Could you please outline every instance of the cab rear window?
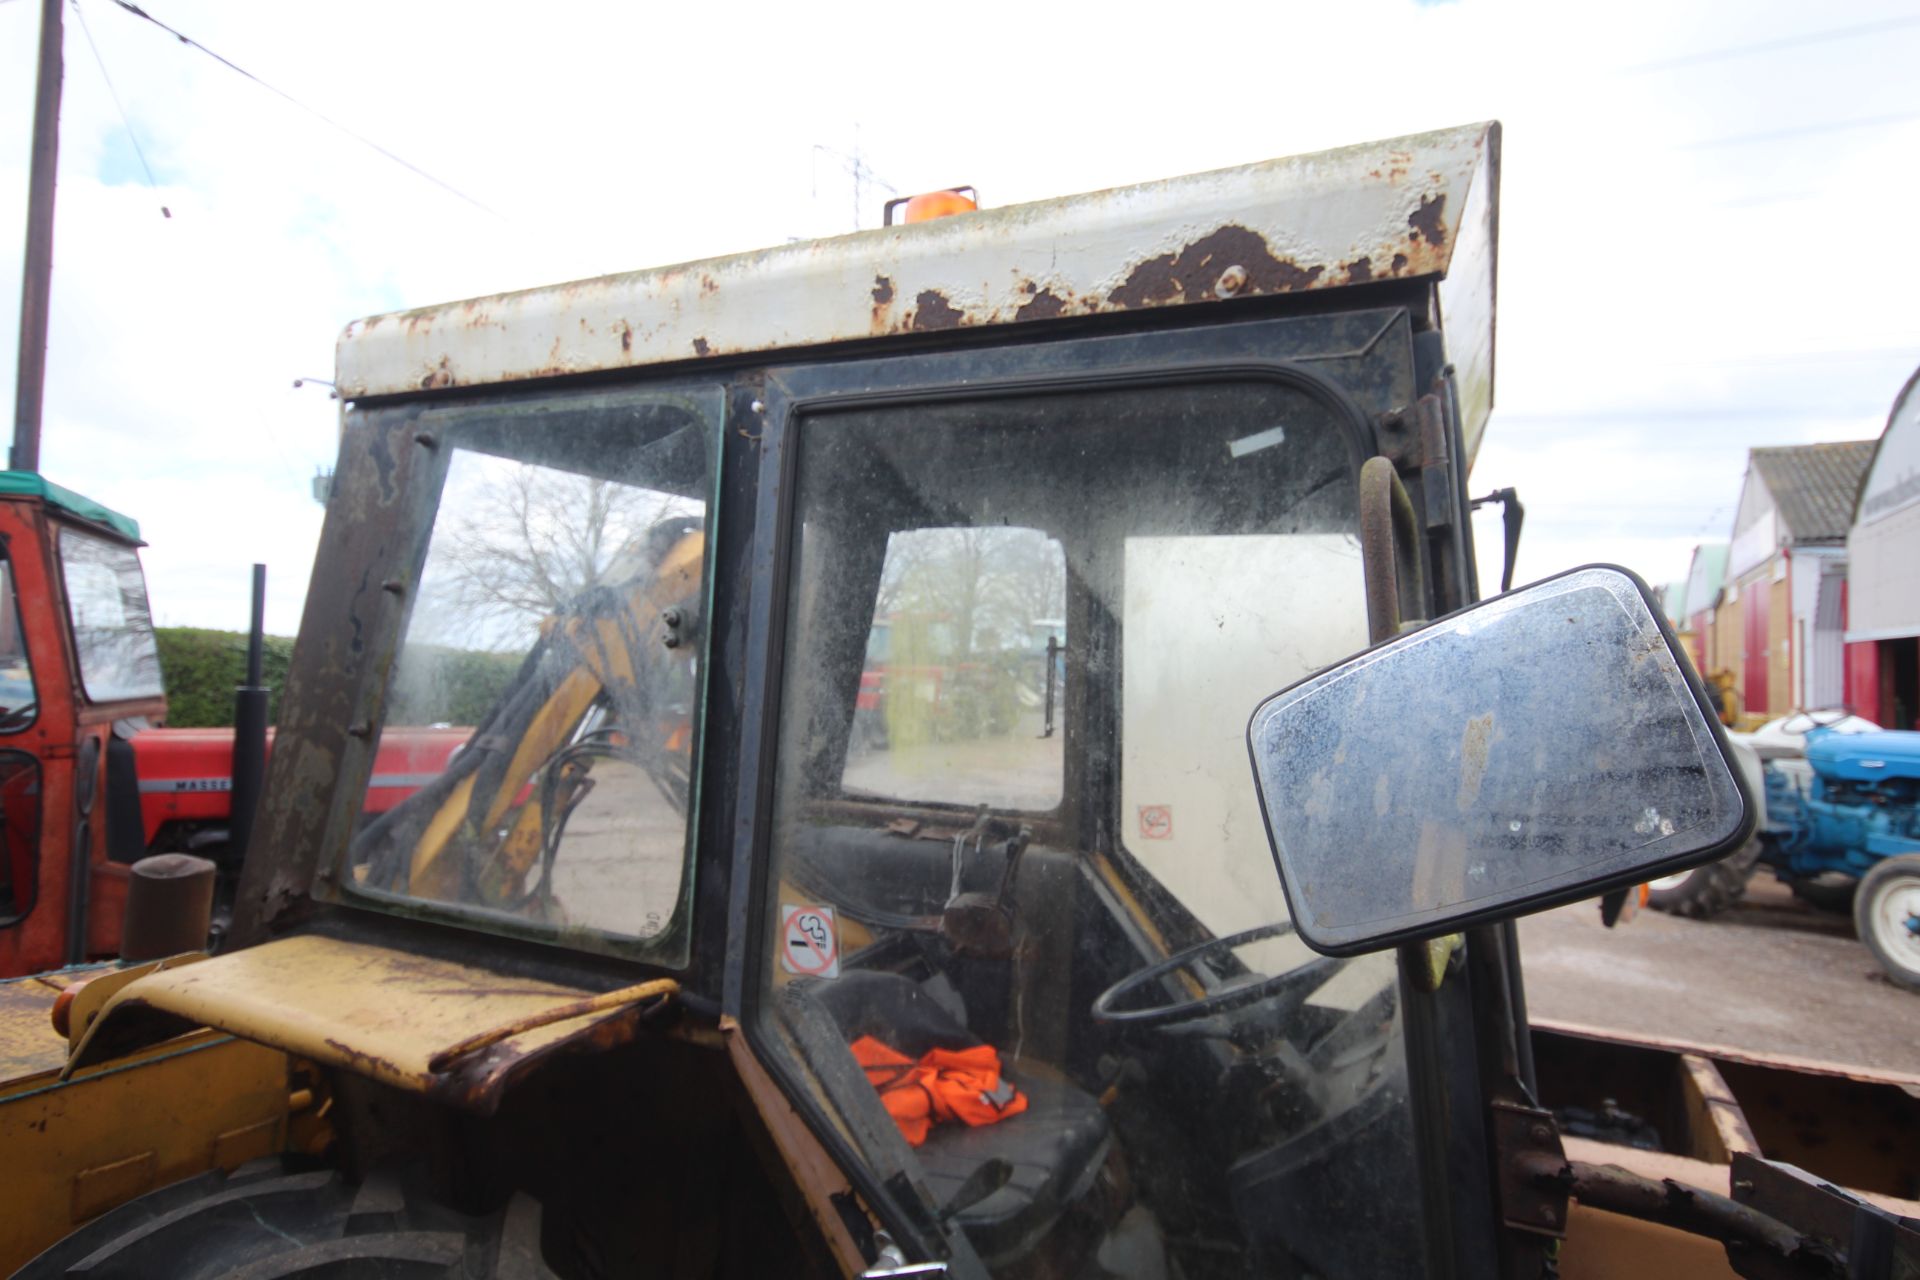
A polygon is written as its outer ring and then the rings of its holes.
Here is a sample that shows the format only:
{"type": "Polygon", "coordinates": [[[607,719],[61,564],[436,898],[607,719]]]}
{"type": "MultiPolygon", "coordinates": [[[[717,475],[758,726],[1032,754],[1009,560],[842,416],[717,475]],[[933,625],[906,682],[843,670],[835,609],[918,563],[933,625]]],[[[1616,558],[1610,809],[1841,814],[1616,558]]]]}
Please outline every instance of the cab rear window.
{"type": "Polygon", "coordinates": [[[144,579],[137,553],[132,547],[71,528],[60,529],[58,546],[80,677],[87,699],[99,703],[155,697],[163,694],[163,681],[144,579]]]}

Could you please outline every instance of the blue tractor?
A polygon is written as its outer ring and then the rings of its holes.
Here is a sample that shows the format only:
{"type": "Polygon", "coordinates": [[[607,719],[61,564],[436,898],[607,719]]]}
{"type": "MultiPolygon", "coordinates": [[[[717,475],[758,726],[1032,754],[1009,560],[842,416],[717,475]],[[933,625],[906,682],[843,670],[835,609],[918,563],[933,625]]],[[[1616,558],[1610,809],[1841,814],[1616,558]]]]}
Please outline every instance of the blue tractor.
{"type": "Polygon", "coordinates": [[[1857,933],[1896,983],[1920,991],[1920,732],[1890,731],[1849,734],[1816,729],[1806,735],[1805,763],[1774,760],[1765,764],[1765,825],[1760,837],[1759,860],[1791,884],[1812,884],[1842,876],[1858,882],[1851,902],[1857,933]]]}

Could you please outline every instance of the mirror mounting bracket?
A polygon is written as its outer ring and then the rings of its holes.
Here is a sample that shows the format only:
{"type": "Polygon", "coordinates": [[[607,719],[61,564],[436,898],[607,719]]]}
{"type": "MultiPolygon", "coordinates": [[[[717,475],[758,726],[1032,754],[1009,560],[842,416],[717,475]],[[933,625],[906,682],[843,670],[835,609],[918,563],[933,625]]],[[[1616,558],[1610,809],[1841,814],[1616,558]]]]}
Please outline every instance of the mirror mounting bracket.
{"type": "Polygon", "coordinates": [[[1517,1102],[1497,1100],[1490,1103],[1500,1209],[1504,1224],[1515,1231],[1557,1239],[1565,1239],[1570,1191],[1559,1174],[1568,1166],[1561,1139],[1551,1111],[1517,1102]]]}

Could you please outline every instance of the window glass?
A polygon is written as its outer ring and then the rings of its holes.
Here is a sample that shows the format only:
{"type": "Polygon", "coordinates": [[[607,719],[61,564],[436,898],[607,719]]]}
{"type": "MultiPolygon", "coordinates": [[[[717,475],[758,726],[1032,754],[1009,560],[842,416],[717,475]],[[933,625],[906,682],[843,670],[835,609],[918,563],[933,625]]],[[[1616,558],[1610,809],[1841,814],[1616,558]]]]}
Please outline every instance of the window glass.
{"type": "MultiPolygon", "coordinates": [[[[1359,546],[1350,533],[1129,536],[1124,549],[1121,801],[1121,838],[1128,851],[1214,933],[1222,935],[1249,930],[1286,914],[1256,793],[1250,784],[1245,728],[1251,708],[1275,691],[1367,645],[1359,546]]],[[[1304,963],[1312,953],[1289,935],[1242,953],[1269,963],[1304,963]]]]}
{"type": "Polygon", "coordinates": [[[684,963],[688,849],[707,607],[707,553],[718,398],[580,395],[442,414],[447,461],[437,514],[400,652],[387,687],[386,714],[360,830],[346,856],[349,893],[397,909],[459,915],[476,924],[576,947],[684,963]]]}
{"type": "Polygon", "coordinates": [[[39,867],[39,844],[41,780],[40,762],[30,753],[14,750],[0,750],[0,928],[18,922],[33,910],[37,895],[37,874],[39,867]]]}
{"type": "Polygon", "coordinates": [[[958,803],[984,802],[1021,810],[1051,810],[1061,798],[1061,739],[1052,729],[1058,697],[1057,658],[1065,589],[1065,561],[1059,542],[1034,529],[956,527],[894,531],[889,536],[855,712],[854,735],[842,781],[848,793],[958,803]]]}
{"type": "Polygon", "coordinates": [[[1251,379],[818,411],[801,420],[780,706],[761,1024],[794,1075],[896,1195],[909,1196],[994,1275],[1418,1275],[1423,1255],[1393,957],[1335,962],[1294,939],[1257,804],[1244,733],[1261,698],[1366,644],[1364,594],[1357,535],[1356,461],[1341,414],[1306,387],[1251,379]],[[1142,972],[1194,946],[1208,949],[1176,973],[1142,972]]]}
{"type": "Polygon", "coordinates": [[[164,688],[143,575],[135,548],[64,526],[59,532],[59,550],[82,684],[88,699],[97,703],[161,696],[164,688]]]}
{"type": "Polygon", "coordinates": [[[30,725],[37,715],[37,693],[26,645],[10,559],[0,558],[0,734],[16,732],[30,725]]]}

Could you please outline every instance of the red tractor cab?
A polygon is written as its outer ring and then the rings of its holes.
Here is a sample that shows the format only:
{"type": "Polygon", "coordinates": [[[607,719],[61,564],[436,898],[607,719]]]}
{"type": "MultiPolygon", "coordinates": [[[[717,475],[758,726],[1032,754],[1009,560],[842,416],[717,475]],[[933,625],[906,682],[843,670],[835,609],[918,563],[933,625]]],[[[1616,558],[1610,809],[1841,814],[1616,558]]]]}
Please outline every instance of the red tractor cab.
{"type": "Polygon", "coordinates": [[[127,868],[109,857],[107,798],[121,768],[132,782],[130,737],[165,719],[166,701],[138,549],[143,544],[137,522],[30,472],[0,472],[0,728],[0,926],[0,975],[24,974],[114,953],[126,894],[127,868]]]}
{"type": "MultiPolygon", "coordinates": [[[[0,473],[0,978],[115,956],[119,952],[131,864],[152,853],[191,852],[217,864],[216,923],[238,877],[238,845],[231,830],[234,733],[231,728],[163,729],[168,705],[138,549],[144,545],[137,522],[30,472],[0,473]]],[[[368,813],[383,812],[442,771],[468,734],[467,729],[420,729],[383,739],[369,796],[368,813]]]]}

